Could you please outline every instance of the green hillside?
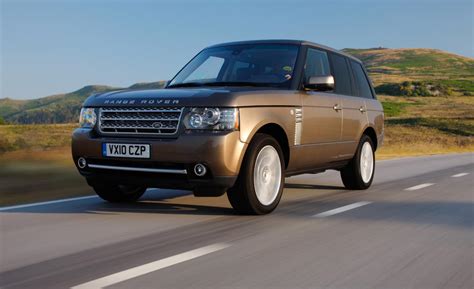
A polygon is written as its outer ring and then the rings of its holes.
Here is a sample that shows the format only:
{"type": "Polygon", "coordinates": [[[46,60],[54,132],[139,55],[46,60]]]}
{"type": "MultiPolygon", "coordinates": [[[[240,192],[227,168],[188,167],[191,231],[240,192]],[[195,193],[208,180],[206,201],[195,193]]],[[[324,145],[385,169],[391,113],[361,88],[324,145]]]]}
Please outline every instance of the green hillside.
{"type": "Polygon", "coordinates": [[[436,96],[441,95],[445,96],[456,95],[474,95],[474,59],[434,49],[396,49],[375,48],[371,49],[344,49],[343,51],[356,57],[363,61],[367,68],[376,88],[377,92],[382,94],[414,96],[436,96]]]}
{"type": "MultiPolygon", "coordinates": [[[[94,93],[104,92],[113,90],[122,89],[120,88],[100,85],[89,85],[71,93],[61,94],[35,99],[29,100],[15,100],[7,98],[0,99],[0,118],[10,123],[31,124],[66,123],[77,122],[79,112],[82,104],[87,97],[94,93]]],[[[162,80],[158,82],[133,84],[129,89],[160,88],[165,84],[162,80]]]]}
{"type": "Polygon", "coordinates": [[[27,101],[23,100],[16,100],[8,98],[2,98],[4,99],[0,99],[0,117],[4,118],[4,117],[15,113],[21,111],[27,101]]]}

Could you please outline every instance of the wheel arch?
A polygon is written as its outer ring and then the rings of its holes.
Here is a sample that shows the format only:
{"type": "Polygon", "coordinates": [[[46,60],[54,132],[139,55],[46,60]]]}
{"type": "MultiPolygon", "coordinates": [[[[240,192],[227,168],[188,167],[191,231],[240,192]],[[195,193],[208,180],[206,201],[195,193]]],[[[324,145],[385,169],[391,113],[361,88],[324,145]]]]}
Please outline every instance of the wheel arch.
{"type": "Polygon", "coordinates": [[[366,135],[370,137],[373,143],[374,147],[374,151],[376,151],[378,146],[378,143],[377,136],[376,132],[374,128],[370,126],[366,127],[362,134],[362,135],[366,135]]]}
{"type": "Polygon", "coordinates": [[[285,164],[285,168],[287,168],[289,163],[290,157],[290,152],[289,141],[286,133],[282,126],[279,125],[275,123],[266,123],[257,129],[250,140],[251,142],[253,138],[257,133],[262,133],[267,134],[271,136],[276,139],[276,140],[279,144],[283,152],[285,164]]]}

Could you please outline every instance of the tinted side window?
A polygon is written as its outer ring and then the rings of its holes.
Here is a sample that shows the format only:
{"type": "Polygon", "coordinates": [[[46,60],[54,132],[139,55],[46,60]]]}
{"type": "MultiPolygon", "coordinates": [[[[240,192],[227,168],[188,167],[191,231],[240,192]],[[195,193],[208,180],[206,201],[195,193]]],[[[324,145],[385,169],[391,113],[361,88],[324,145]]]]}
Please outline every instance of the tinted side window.
{"type": "Polygon", "coordinates": [[[369,84],[368,80],[363,70],[362,65],[354,61],[351,61],[351,65],[356,84],[357,84],[358,88],[358,96],[366,98],[373,98],[372,91],[369,84]]]}
{"type": "Polygon", "coordinates": [[[304,81],[308,81],[310,77],[315,76],[325,76],[330,75],[330,71],[328,57],[326,52],[311,48],[308,48],[304,72],[304,81]]]}
{"type": "Polygon", "coordinates": [[[335,54],[330,53],[330,56],[332,64],[333,71],[333,75],[335,79],[335,93],[340,94],[348,95],[352,95],[351,81],[351,77],[347,63],[345,57],[335,54]]]}

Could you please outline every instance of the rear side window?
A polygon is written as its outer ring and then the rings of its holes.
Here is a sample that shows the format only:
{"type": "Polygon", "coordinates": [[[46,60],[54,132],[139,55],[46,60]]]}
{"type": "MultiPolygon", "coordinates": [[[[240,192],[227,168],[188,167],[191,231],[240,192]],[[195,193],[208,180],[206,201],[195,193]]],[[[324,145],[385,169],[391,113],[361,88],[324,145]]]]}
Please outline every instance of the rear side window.
{"type": "Polygon", "coordinates": [[[308,48],[304,72],[304,79],[306,83],[310,77],[315,76],[325,76],[330,75],[330,71],[328,57],[326,52],[311,48],[308,48]]]}
{"type": "Polygon", "coordinates": [[[333,76],[335,79],[335,93],[339,94],[348,95],[352,95],[351,76],[349,71],[348,64],[345,57],[336,54],[330,53],[330,57],[332,64],[333,72],[333,76]]]}
{"type": "Polygon", "coordinates": [[[351,60],[351,65],[356,84],[357,84],[358,90],[358,96],[360,97],[369,98],[373,98],[373,96],[372,91],[365,73],[361,65],[361,64],[351,60]]]}

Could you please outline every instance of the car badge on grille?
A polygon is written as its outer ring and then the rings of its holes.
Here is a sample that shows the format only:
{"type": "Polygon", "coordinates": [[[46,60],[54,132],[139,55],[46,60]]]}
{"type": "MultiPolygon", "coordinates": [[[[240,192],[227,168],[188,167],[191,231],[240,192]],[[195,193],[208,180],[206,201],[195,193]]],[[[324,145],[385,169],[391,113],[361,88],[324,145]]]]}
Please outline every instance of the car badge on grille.
{"type": "Polygon", "coordinates": [[[152,127],[158,129],[162,127],[162,123],[158,122],[154,122],[152,125],[152,127]]]}

